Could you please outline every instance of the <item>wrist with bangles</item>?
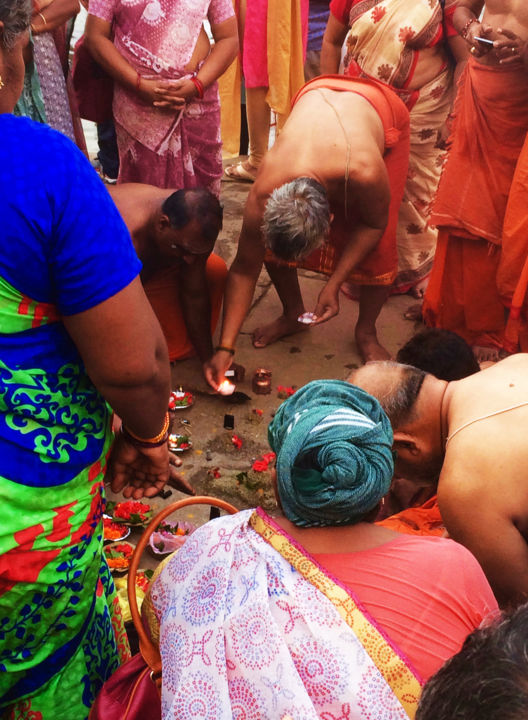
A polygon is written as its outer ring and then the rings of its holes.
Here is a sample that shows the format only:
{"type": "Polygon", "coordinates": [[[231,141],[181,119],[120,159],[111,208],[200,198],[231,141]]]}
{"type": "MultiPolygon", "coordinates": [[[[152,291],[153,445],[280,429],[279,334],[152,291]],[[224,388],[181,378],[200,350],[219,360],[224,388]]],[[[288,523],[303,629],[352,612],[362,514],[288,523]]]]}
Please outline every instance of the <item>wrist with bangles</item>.
{"type": "Polygon", "coordinates": [[[233,356],[234,356],[235,353],[235,349],[233,347],[225,345],[219,345],[215,347],[215,353],[222,351],[226,352],[233,356]]]}
{"type": "Polygon", "coordinates": [[[197,95],[199,99],[203,99],[205,90],[203,83],[199,79],[196,74],[193,74],[189,79],[193,84],[195,87],[197,91],[197,95]]]}
{"type": "Polygon", "coordinates": [[[466,22],[460,31],[459,34],[464,40],[467,40],[467,35],[468,37],[469,30],[472,24],[481,22],[475,17],[473,17],[466,21],[466,22]]]}
{"type": "Polygon", "coordinates": [[[120,432],[128,442],[136,447],[143,448],[155,448],[166,444],[168,439],[170,426],[170,417],[168,412],[166,412],[162,429],[156,436],[149,438],[143,438],[137,435],[125,427],[124,422],[121,426],[120,432]]]}

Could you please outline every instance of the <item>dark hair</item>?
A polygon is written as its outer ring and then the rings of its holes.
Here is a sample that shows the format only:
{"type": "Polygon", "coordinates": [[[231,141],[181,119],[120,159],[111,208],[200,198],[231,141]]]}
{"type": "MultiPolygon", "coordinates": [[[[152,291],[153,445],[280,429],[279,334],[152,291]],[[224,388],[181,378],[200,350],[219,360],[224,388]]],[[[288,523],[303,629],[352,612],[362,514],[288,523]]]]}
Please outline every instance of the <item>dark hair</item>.
{"type": "Polygon", "coordinates": [[[438,328],[428,328],[415,334],[398,352],[396,358],[398,362],[414,366],[431,374],[440,379],[449,381],[458,380],[478,372],[480,368],[471,348],[466,341],[454,332],[438,328]]]}
{"type": "Polygon", "coordinates": [[[510,615],[484,628],[474,631],[466,640],[461,650],[446,663],[425,685],[415,720],[515,720],[526,720],[528,716],[528,604],[524,604],[510,615]]]}
{"type": "Polygon", "coordinates": [[[3,23],[3,27],[0,32],[1,42],[3,46],[6,50],[11,50],[18,36],[29,28],[32,11],[32,6],[30,0],[0,0],[0,19],[3,23]]]}
{"type": "Polygon", "coordinates": [[[383,394],[376,392],[376,396],[389,418],[394,429],[399,428],[413,417],[416,402],[427,373],[420,369],[412,366],[396,363],[392,361],[379,361],[367,364],[393,369],[398,372],[397,381],[387,392],[383,394]]]}
{"type": "Polygon", "coordinates": [[[180,230],[187,225],[191,220],[195,219],[199,222],[204,238],[214,244],[222,226],[223,216],[223,209],[217,197],[205,188],[181,189],[173,193],[163,202],[162,211],[169,219],[170,225],[180,230]]]}
{"type": "Polygon", "coordinates": [[[302,259],[324,243],[330,229],[330,210],[326,190],[318,181],[308,177],[300,177],[277,188],[272,192],[267,202],[263,216],[262,230],[266,245],[277,258],[288,261],[302,259]]]}

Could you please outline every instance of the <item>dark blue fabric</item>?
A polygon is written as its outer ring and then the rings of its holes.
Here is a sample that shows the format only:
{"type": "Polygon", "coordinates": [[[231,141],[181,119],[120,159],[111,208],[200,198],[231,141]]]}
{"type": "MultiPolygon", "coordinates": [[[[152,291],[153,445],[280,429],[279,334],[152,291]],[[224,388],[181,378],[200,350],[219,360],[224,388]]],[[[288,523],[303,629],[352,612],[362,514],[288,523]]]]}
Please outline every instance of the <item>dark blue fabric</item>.
{"type": "Polygon", "coordinates": [[[136,255],[127,229],[107,191],[85,156],[62,134],[28,119],[0,114],[0,274],[21,292],[38,301],[54,303],[64,315],[76,314],[101,303],[128,285],[139,272],[141,265],[136,255]]]}
{"type": "MultiPolygon", "coordinates": [[[[90,309],[118,293],[138,275],[141,265],[135,253],[129,233],[105,187],[84,155],[62,134],[26,118],[0,114],[0,276],[19,292],[38,302],[52,303],[64,315],[71,315],[90,309]]],[[[61,322],[50,323],[13,332],[7,324],[18,306],[16,300],[0,303],[0,476],[25,485],[47,487],[66,483],[100,458],[107,435],[108,411],[105,402],[88,377],[76,348],[61,322]]]]}

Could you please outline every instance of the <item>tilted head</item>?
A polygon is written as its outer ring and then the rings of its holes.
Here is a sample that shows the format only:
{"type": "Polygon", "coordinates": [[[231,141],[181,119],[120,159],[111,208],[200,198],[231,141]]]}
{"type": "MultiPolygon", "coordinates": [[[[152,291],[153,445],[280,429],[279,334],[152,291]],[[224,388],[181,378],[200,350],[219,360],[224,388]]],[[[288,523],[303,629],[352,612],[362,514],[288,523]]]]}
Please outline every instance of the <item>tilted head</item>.
{"type": "Polygon", "coordinates": [[[439,380],[417,368],[388,361],[369,362],[352,373],[347,380],[377,398],[390,420],[394,433],[394,448],[396,452],[395,470],[399,477],[435,483],[441,469],[443,458],[440,439],[440,405],[436,405],[440,397],[436,391],[439,380]]]}
{"type": "Polygon", "coordinates": [[[302,527],[352,524],[361,520],[376,506],[389,489],[393,473],[392,444],[392,433],[389,421],[378,402],[366,393],[346,382],[334,380],[318,380],[307,384],[281,404],[268,429],[268,441],[276,454],[277,490],[284,514],[294,524],[302,527]]]}
{"type": "Polygon", "coordinates": [[[439,328],[426,328],[415,335],[399,350],[396,358],[398,362],[419,368],[443,380],[452,381],[466,377],[479,371],[480,367],[469,344],[454,332],[439,328]]]}
{"type": "Polygon", "coordinates": [[[519,608],[511,615],[471,633],[458,653],[445,663],[442,667],[425,685],[415,720],[505,720],[526,720],[528,716],[528,603],[519,608]]]}
{"type": "Polygon", "coordinates": [[[329,233],[331,218],[326,190],[320,183],[310,177],[301,177],[279,187],[272,192],[267,202],[263,217],[262,230],[266,245],[278,259],[293,261],[304,258],[324,243],[329,233]]]}
{"type": "Polygon", "coordinates": [[[0,112],[7,113],[12,112],[22,90],[25,70],[23,55],[24,48],[27,43],[27,32],[29,27],[32,9],[30,0],[0,0],[0,74],[2,81],[2,86],[0,90],[0,112]]]}
{"type": "Polygon", "coordinates": [[[213,250],[215,242],[222,227],[223,211],[218,199],[208,190],[201,188],[180,190],[173,193],[163,202],[157,224],[157,243],[158,249],[166,258],[183,257],[188,259],[194,256],[208,254],[213,250]]]}

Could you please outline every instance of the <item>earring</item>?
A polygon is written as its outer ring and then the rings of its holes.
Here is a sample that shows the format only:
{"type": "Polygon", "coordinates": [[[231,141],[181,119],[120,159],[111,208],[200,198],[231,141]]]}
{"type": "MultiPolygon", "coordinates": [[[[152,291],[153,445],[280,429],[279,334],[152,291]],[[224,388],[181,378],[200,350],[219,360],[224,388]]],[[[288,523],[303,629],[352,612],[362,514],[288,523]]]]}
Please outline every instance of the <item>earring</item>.
{"type": "Polygon", "coordinates": [[[5,84],[4,83],[2,79],[2,77],[0,74],[0,91],[3,88],[5,84]]]}

